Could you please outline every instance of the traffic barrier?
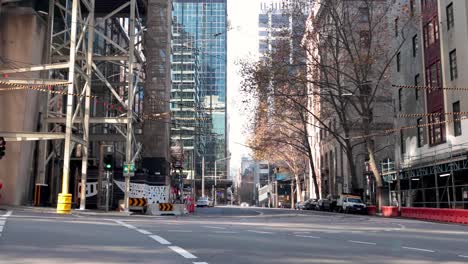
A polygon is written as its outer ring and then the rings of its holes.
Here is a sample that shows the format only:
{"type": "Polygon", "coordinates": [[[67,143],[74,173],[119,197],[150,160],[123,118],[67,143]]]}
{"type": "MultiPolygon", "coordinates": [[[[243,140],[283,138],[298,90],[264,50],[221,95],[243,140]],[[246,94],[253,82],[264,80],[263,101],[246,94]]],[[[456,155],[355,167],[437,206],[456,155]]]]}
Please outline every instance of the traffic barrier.
{"type": "Polygon", "coordinates": [[[455,223],[464,224],[468,224],[468,210],[460,209],[451,209],[429,208],[421,208],[405,207],[401,209],[401,216],[407,218],[419,219],[424,220],[434,221],[455,223]]]}
{"type": "Polygon", "coordinates": [[[173,204],[167,203],[160,203],[159,206],[159,210],[162,211],[173,211],[173,204]]]}
{"type": "Polygon", "coordinates": [[[147,205],[147,199],[145,198],[129,198],[129,206],[134,206],[143,207],[147,205]]]}
{"type": "Polygon", "coordinates": [[[56,212],[59,214],[69,214],[71,211],[72,194],[66,194],[60,193],[58,197],[57,207],[56,212]]]}
{"type": "Polygon", "coordinates": [[[376,206],[368,206],[367,209],[368,215],[372,215],[375,216],[376,214],[376,206]]]}
{"type": "Polygon", "coordinates": [[[398,217],[398,207],[394,206],[382,206],[382,216],[387,217],[398,217]]]}
{"type": "Polygon", "coordinates": [[[174,215],[179,216],[188,213],[185,207],[185,204],[170,204],[167,203],[163,204],[150,204],[148,205],[148,209],[145,214],[152,215],[174,215]],[[164,211],[160,210],[163,208],[167,208],[169,207],[173,210],[164,211]]]}

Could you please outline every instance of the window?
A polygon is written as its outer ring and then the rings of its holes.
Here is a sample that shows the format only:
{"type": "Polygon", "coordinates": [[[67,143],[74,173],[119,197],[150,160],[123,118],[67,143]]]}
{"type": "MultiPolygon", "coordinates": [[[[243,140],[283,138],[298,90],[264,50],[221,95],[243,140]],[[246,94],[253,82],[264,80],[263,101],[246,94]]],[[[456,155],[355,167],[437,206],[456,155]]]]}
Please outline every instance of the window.
{"type": "Polygon", "coordinates": [[[395,20],[395,26],[394,24],[395,30],[395,37],[398,37],[399,34],[398,29],[399,18],[397,17],[395,20]]]}
{"type": "Polygon", "coordinates": [[[454,16],[453,3],[451,3],[446,7],[447,25],[448,30],[454,28],[454,16]]]}
{"type": "Polygon", "coordinates": [[[454,50],[449,53],[450,71],[451,80],[453,80],[457,79],[458,75],[457,64],[457,59],[456,50],[454,50]]]}
{"type": "Polygon", "coordinates": [[[398,97],[399,111],[402,111],[402,89],[401,87],[398,91],[398,97]]]}
{"type": "Polygon", "coordinates": [[[402,129],[400,132],[400,146],[401,154],[402,154],[406,153],[406,149],[405,142],[404,133],[402,129]]]}
{"type": "Polygon", "coordinates": [[[418,147],[422,147],[424,144],[424,127],[422,126],[423,124],[423,118],[419,118],[418,120],[417,118],[417,137],[418,147]]]}
{"type": "MultiPolygon", "coordinates": [[[[437,88],[441,87],[442,84],[441,79],[441,68],[440,61],[438,61],[426,68],[426,84],[431,87],[433,88],[437,88]]],[[[429,88],[428,93],[432,92],[431,88],[430,90],[429,88]]]]}
{"type": "Polygon", "coordinates": [[[441,109],[440,111],[434,112],[430,115],[429,119],[429,123],[431,124],[429,127],[429,133],[430,143],[431,145],[435,145],[443,143],[445,141],[444,136],[444,128],[443,117],[441,109]]]}
{"type": "MultiPolygon", "coordinates": [[[[420,84],[420,76],[418,73],[416,76],[415,74],[414,84],[415,86],[419,86],[420,84]]],[[[419,98],[419,90],[417,87],[415,90],[415,99],[418,100],[419,98]]]]}
{"type": "Polygon", "coordinates": [[[418,49],[418,39],[417,35],[414,35],[412,39],[413,56],[414,57],[416,57],[418,49]]]}
{"type": "Polygon", "coordinates": [[[396,62],[397,64],[397,72],[400,72],[401,55],[399,51],[397,54],[396,62]]]}
{"type": "Polygon", "coordinates": [[[370,43],[369,31],[368,31],[364,30],[366,31],[361,31],[360,34],[360,44],[361,48],[368,48],[370,45],[369,41],[370,43]]]}
{"type": "Polygon", "coordinates": [[[454,127],[454,134],[455,136],[459,136],[462,134],[461,125],[461,119],[460,121],[461,115],[459,114],[460,112],[460,102],[458,101],[454,103],[453,104],[453,115],[454,123],[453,121],[454,127]]]}
{"type": "Polygon", "coordinates": [[[414,16],[415,10],[415,0],[410,0],[410,15],[413,16],[414,16]]]}
{"type": "Polygon", "coordinates": [[[434,17],[433,19],[424,25],[423,30],[424,45],[426,48],[434,44],[439,38],[439,32],[438,21],[437,17],[434,17]]]}
{"type": "Polygon", "coordinates": [[[360,22],[368,22],[369,20],[369,9],[366,7],[363,7],[359,8],[359,14],[360,16],[359,15],[360,22]]]}

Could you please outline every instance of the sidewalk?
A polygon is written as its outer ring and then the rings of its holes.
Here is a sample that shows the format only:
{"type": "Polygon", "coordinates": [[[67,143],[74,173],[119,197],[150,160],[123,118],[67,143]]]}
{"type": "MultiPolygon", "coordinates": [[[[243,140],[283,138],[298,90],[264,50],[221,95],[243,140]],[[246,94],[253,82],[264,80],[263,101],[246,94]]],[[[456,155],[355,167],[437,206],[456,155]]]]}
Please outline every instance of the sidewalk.
{"type": "MultiPolygon", "coordinates": [[[[93,209],[94,210],[88,209],[84,210],[76,209],[71,209],[71,215],[86,216],[118,216],[118,217],[134,215],[139,215],[138,213],[128,212],[108,211],[93,209]]],[[[0,209],[10,210],[24,212],[29,212],[49,214],[56,214],[56,208],[52,207],[44,207],[24,206],[1,206],[0,209]]]]}

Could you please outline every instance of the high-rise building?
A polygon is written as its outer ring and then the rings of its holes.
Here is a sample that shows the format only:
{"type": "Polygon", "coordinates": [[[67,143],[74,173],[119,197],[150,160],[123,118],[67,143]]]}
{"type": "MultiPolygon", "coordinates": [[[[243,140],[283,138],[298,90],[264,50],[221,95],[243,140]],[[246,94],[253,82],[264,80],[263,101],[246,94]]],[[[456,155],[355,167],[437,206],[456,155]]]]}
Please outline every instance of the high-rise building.
{"type": "MultiPolygon", "coordinates": [[[[196,110],[201,113],[197,119],[197,127],[202,129],[192,133],[200,135],[200,141],[204,144],[198,144],[200,155],[205,158],[205,175],[214,175],[215,161],[227,157],[227,142],[226,95],[226,55],[227,7],[226,0],[175,0],[173,4],[173,17],[174,21],[173,32],[185,32],[186,40],[182,37],[177,40],[185,46],[191,47],[192,53],[197,55],[199,65],[198,70],[199,87],[197,91],[200,103],[196,110]]],[[[218,175],[226,176],[226,162],[217,162],[218,175]]],[[[173,69],[173,92],[178,89],[176,70],[173,69]]],[[[201,158],[196,157],[195,161],[197,173],[201,174],[201,158]]],[[[177,58],[173,52],[173,60],[177,58]]]]}
{"type": "Polygon", "coordinates": [[[184,30],[182,26],[175,20],[172,35],[172,70],[171,111],[172,115],[171,132],[171,145],[180,145],[183,149],[184,162],[183,163],[184,173],[190,179],[194,179],[195,171],[195,158],[201,156],[200,150],[203,149],[204,144],[200,137],[205,119],[203,113],[197,110],[201,107],[200,95],[199,91],[200,87],[199,70],[199,54],[193,45],[195,40],[194,36],[184,30]]]}

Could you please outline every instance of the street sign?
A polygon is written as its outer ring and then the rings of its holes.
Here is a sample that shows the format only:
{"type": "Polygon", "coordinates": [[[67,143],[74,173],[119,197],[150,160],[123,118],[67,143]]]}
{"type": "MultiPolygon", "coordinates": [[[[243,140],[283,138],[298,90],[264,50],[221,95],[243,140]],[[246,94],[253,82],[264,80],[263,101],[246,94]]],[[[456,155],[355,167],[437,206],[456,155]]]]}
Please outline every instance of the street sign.
{"type": "Polygon", "coordinates": [[[133,163],[125,163],[123,167],[123,173],[125,177],[130,177],[134,176],[135,172],[135,164],[133,163]]]}

